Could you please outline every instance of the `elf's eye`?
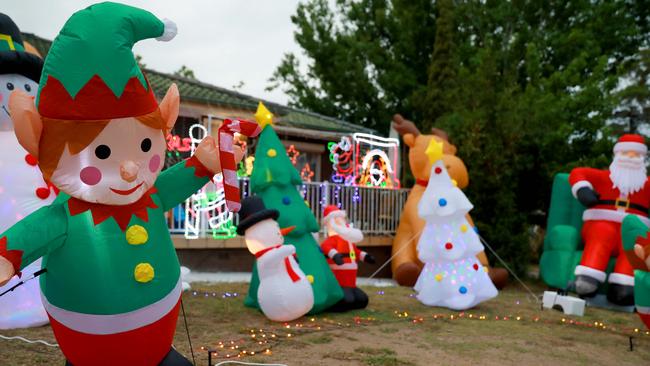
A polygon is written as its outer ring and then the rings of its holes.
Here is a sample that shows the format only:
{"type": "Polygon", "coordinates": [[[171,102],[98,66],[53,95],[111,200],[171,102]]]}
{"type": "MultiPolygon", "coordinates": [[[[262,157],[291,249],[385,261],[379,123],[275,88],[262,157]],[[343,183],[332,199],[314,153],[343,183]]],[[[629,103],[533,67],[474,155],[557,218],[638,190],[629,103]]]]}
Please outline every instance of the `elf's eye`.
{"type": "Polygon", "coordinates": [[[104,160],[108,158],[111,154],[111,149],[106,145],[100,145],[96,147],[95,152],[96,157],[102,160],[104,160]]]}
{"type": "Polygon", "coordinates": [[[27,92],[31,92],[31,86],[29,84],[25,84],[24,87],[24,88],[27,92]]]}
{"type": "Polygon", "coordinates": [[[14,90],[14,86],[13,83],[9,82],[6,85],[7,89],[10,90],[14,90]]]}
{"type": "Polygon", "coordinates": [[[141,150],[144,152],[149,152],[152,146],[152,142],[149,138],[145,138],[141,143],[141,150]]]}

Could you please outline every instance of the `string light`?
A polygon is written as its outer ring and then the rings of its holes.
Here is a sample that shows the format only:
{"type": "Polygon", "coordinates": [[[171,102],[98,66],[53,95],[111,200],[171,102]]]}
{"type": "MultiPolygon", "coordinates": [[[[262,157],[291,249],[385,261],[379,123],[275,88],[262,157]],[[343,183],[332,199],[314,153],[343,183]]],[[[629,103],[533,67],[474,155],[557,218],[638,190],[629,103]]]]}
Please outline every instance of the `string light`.
{"type": "Polygon", "coordinates": [[[295,167],[297,163],[298,158],[300,155],[300,153],[295,147],[292,143],[286,151],[288,156],[289,157],[292,164],[295,167]]]}

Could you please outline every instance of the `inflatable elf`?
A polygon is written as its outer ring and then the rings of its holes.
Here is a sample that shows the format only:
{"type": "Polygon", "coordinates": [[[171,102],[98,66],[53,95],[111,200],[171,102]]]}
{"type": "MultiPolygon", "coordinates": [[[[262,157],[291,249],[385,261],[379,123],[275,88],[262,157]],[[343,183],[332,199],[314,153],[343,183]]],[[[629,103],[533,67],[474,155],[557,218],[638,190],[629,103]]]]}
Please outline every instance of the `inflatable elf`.
{"type": "Polygon", "coordinates": [[[622,241],[624,252],[634,270],[634,298],[636,310],[646,327],[650,330],[650,229],[637,215],[627,215],[622,222],[622,241]]]}
{"type": "Polygon", "coordinates": [[[219,152],[213,137],[203,139],[192,157],[162,172],[166,134],[173,126],[178,116],[179,98],[177,87],[172,85],[159,105],[131,50],[135,42],[150,38],[167,41],[175,35],[175,25],[141,9],[114,3],[100,3],[75,13],[66,23],[52,45],[45,63],[36,101],[23,92],[13,92],[8,105],[16,126],[16,134],[22,146],[36,158],[44,177],[62,191],[54,203],[33,213],[0,235],[0,285],[42,255],[47,272],[41,278],[43,301],[62,352],[71,365],[189,365],[188,361],[172,348],[181,294],[181,284],[179,263],[163,215],[207,183],[212,176],[220,171],[219,152]]]}

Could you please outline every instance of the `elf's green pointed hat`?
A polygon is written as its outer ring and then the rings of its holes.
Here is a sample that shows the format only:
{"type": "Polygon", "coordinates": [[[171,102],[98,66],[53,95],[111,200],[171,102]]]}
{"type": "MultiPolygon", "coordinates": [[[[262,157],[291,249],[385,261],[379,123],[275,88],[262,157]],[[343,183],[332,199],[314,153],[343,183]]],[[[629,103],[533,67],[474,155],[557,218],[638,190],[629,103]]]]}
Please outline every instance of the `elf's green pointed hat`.
{"type": "Polygon", "coordinates": [[[155,38],[162,41],[172,40],[176,33],[176,27],[173,22],[160,20],[150,12],[126,5],[108,2],[103,2],[74,13],[55,39],[46,58],[36,101],[40,115],[49,118],[71,120],[97,120],[139,116],[153,112],[158,106],[152,91],[138,66],[132,51],[132,46],[138,41],[149,38],[155,38]]]}

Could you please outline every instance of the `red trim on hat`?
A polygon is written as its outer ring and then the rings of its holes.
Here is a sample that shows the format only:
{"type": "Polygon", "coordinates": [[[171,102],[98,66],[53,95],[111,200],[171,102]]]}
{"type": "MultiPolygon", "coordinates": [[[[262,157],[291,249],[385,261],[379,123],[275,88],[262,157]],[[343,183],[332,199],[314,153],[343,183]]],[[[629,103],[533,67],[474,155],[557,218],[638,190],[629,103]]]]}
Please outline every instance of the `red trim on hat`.
{"type": "Polygon", "coordinates": [[[98,75],[94,75],[82,88],[73,99],[61,82],[52,75],[48,75],[48,79],[40,93],[38,109],[41,116],[54,119],[71,120],[101,120],[139,116],[148,114],[158,109],[158,104],[152,90],[147,81],[147,90],[137,77],[130,78],[124,88],[122,94],[118,98],[98,75]]]}
{"type": "Polygon", "coordinates": [[[639,143],[645,145],[645,139],[643,136],[636,134],[626,134],[621,136],[618,140],[619,143],[624,142],[628,142],[639,143]]]}
{"type": "Polygon", "coordinates": [[[338,211],[340,211],[339,207],[335,205],[329,205],[324,208],[323,216],[324,218],[328,216],[333,212],[338,211]]]}

